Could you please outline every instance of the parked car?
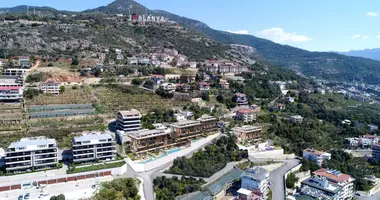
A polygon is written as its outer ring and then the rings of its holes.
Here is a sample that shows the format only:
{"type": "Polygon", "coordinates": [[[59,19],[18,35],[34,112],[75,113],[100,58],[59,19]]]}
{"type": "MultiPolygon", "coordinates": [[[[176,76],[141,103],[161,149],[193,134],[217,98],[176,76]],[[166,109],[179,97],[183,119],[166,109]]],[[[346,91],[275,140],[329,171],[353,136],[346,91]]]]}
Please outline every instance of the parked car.
{"type": "Polygon", "coordinates": [[[30,193],[26,193],[24,196],[24,200],[26,200],[30,198],[30,193]]]}
{"type": "Polygon", "coordinates": [[[23,195],[20,195],[18,198],[18,200],[23,200],[23,195]]]}

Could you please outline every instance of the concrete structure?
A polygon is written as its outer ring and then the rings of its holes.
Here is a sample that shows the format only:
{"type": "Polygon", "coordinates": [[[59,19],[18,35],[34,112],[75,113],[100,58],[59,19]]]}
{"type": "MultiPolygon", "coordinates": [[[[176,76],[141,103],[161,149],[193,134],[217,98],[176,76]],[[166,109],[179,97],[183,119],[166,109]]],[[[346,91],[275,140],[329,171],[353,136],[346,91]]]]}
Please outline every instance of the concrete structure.
{"type": "Polygon", "coordinates": [[[209,91],[210,89],[210,84],[206,82],[199,82],[198,85],[198,90],[203,91],[209,91]]]}
{"type": "Polygon", "coordinates": [[[171,137],[178,141],[185,140],[186,140],[200,136],[202,133],[202,127],[203,127],[200,121],[189,120],[185,120],[183,121],[177,122],[170,125],[171,129],[171,137]]]}
{"type": "Polygon", "coordinates": [[[73,161],[74,163],[91,162],[98,160],[112,160],[115,158],[116,154],[115,146],[115,142],[111,134],[105,133],[90,133],[82,136],[74,137],[72,141],[72,145],[73,161]]]}
{"type": "MultiPolygon", "coordinates": [[[[167,147],[170,133],[165,132],[165,130],[161,129],[157,129],[151,130],[145,129],[143,130],[135,131],[127,133],[126,135],[129,139],[130,143],[129,148],[130,151],[134,153],[143,153],[155,150],[158,150],[167,147]]],[[[118,134],[122,133],[123,132],[118,132],[118,134]]]]}
{"type": "Polygon", "coordinates": [[[217,130],[217,122],[218,122],[217,118],[214,117],[209,115],[202,115],[201,117],[196,120],[199,121],[200,121],[202,126],[202,131],[205,132],[212,132],[217,130]]]}
{"type": "Polygon", "coordinates": [[[24,78],[23,76],[13,76],[3,75],[5,76],[0,76],[0,87],[12,87],[23,86],[24,78]]]}
{"type": "Polygon", "coordinates": [[[294,115],[296,116],[291,116],[290,118],[290,122],[293,123],[302,123],[303,121],[303,117],[299,115],[294,115]]]}
{"type": "Polygon", "coordinates": [[[163,75],[158,74],[152,74],[150,78],[150,80],[154,81],[156,83],[154,84],[161,85],[163,82],[164,84],[165,78],[163,75]]]}
{"type": "Polygon", "coordinates": [[[376,125],[370,124],[369,123],[368,128],[370,132],[375,132],[379,130],[379,127],[376,125]]]}
{"type": "Polygon", "coordinates": [[[11,68],[6,68],[8,69],[4,69],[3,74],[3,75],[8,76],[26,76],[26,73],[30,70],[28,69],[11,68]]]}
{"type": "Polygon", "coordinates": [[[263,168],[258,167],[254,167],[246,170],[242,175],[241,184],[241,188],[243,188],[249,190],[256,190],[260,192],[261,194],[261,198],[259,199],[265,199],[267,198],[267,194],[269,190],[269,172],[263,168]]]}
{"type": "Polygon", "coordinates": [[[4,100],[11,101],[21,101],[23,97],[23,87],[19,86],[0,86],[0,101],[4,100]]]}
{"type": "Polygon", "coordinates": [[[220,90],[221,89],[228,90],[229,88],[229,84],[227,80],[225,80],[221,79],[219,82],[218,86],[220,90]]]}
{"type": "Polygon", "coordinates": [[[246,125],[247,126],[237,127],[236,127],[232,129],[239,142],[242,142],[246,140],[258,140],[262,139],[262,126],[258,126],[246,125]]]}
{"type": "Polygon", "coordinates": [[[36,138],[23,138],[19,141],[11,143],[6,150],[6,169],[8,172],[21,171],[35,169],[41,169],[45,168],[56,167],[58,163],[58,154],[57,156],[58,149],[57,144],[55,140],[42,137],[36,138]]]}
{"type": "Polygon", "coordinates": [[[161,86],[161,88],[165,91],[169,93],[172,93],[176,91],[176,84],[172,83],[163,83],[161,86]]]}
{"type": "Polygon", "coordinates": [[[287,101],[291,103],[295,102],[295,98],[291,97],[286,97],[287,101]]]}
{"type": "Polygon", "coordinates": [[[30,61],[28,56],[19,56],[17,60],[16,58],[16,62],[15,64],[21,67],[26,68],[30,68],[31,66],[30,61]]]}
{"type": "Polygon", "coordinates": [[[316,162],[319,166],[322,166],[323,161],[326,160],[330,160],[331,158],[331,154],[329,153],[324,152],[313,149],[307,149],[303,150],[303,158],[316,162]]]}
{"type": "Polygon", "coordinates": [[[251,122],[255,120],[256,120],[256,114],[253,109],[243,108],[245,109],[241,109],[237,111],[236,112],[236,119],[239,120],[240,120],[246,123],[251,122]]]}
{"type": "Polygon", "coordinates": [[[236,93],[235,95],[236,99],[236,102],[238,106],[241,106],[248,105],[248,99],[247,99],[245,94],[240,93],[236,93]]]}
{"type": "Polygon", "coordinates": [[[372,155],[373,159],[374,159],[378,162],[380,162],[380,143],[379,143],[372,145],[372,155]]]}
{"type": "Polygon", "coordinates": [[[141,113],[138,110],[134,109],[130,109],[132,110],[120,111],[118,112],[116,117],[117,129],[118,130],[122,130],[127,132],[140,130],[141,128],[141,121],[142,117],[141,113]]]}
{"type": "Polygon", "coordinates": [[[50,79],[45,82],[41,83],[40,82],[39,89],[43,91],[43,93],[48,94],[58,95],[60,92],[60,88],[62,84],[62,83],[56,81],[52,79],[50,79]]]}
{"type": "Polygon", "coordinates": [[[318,198],[335,200],[352,199],[354,194],[354,179],[350,175],[344,174],[340,172],[335,170],[325,169],[322,168],[313,172],[313,177],[307,179],[301,182],[301,188],[302,186],[301,194],[313,197],[314,198],[318,198]]]}

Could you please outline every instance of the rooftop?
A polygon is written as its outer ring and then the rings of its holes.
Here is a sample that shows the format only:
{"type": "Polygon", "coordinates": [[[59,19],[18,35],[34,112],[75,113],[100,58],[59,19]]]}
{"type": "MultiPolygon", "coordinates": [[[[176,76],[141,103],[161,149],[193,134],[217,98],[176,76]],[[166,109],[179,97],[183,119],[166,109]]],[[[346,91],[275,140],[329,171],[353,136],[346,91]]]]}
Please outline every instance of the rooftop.
{"type": "Polygon", "coordinates": [[[176,197],[176,200],[205,200],[210,199],[212,198],[210,194],[207,192],[203,192],[197,191],[199,192],[195,192],[187,194],[182,196],[176,197]]]}
{"type": "Polygon", "coordinates": [[[243,172],[242,170],[235,168],[223,175],[223,176],[207,186],[206,187],[210,192],[211,195],[215,195],[225,189],[226,185],[240,179],[243,172]]]}
{"type": "Polygon", "coordinates": [[[138,138],[143,139],[141,138],[146,138],[154,136],[162,135],[166,135],[169,133],[165,133],[165,131],[161,129],[155,129],[151,130],[147,129],[144,129],[142,130],[130,132],[128,132],[128,136],[135,137],[133,138],[138,138]]]}
{"type": "Polygon", "coordinates": [[[213,116],[207,115],[202,115],[201,117],[196,120],[201,121],[206,121],[215,120],[217,119],[213,116]]]}
{"type": "Polygon", "coordinates": [[[265,169],[260,167],[254,167],[246,170],[242,175],[242,177],[249,177],[254,179],[258,181],[263,181],[269,176],[269,172],[265,169]]]}
{"type": "Polygon", "coordinates": [[[252,109],[244,108],[246,109],[241,109],[237,111],[237,113],[246,114],[250,114],[254,112],[252,109]]]}
{"type": "Polygon", "coordinates": [[[190,120],[186,120],[182,121],[171,124],[171,126],[176,127],[183,127],[195,125],[200,125],[200,121],[190,120]]]}
{"type": "Polygon", "coordinates": [[[47,81],[40,83],[43,84],[60,84],[62,83],[55,81],[57,80],[51,79],[50,79],[46,80],[47,81]]]}
{"type": "Polygon", "coordinates": [[[246,95],[242,93],[236,93],[235,95],[239,97],[245,97],[246,95]]]}
{"type": "Polygon", "coordinates": [[[327,178],[329,180],[336,181],[334,182],[350,181],[350,175],[344,174],[338,171],[329,169],[322,168],[322,169],[317,170],[312,173],[315,175],[322,176],[327,178]]]}
{"type": "Polygon", "coordinates": [[[93,133],[82,135],[83,136],[74,137],[73,141],[76,142],[94,141],[113,139],[114,138],[110,135],[112,134],[106,133],[102,133],[98,132],[100,133],[93,133]]]}
{"type": "Polygon", "coordinates": [[[251,194],[252,192],[253,191],[244,188],[240,188],[237,192],[237,193],[247,195],[247,196],[251,194]]]}
{"type": "Polygon", "coordinates": [[[326,152],[320,151],[313,149],[307,148],[309,149],[305,149],[304,151],[315,154],[316,155],[321,155],[326,154],[326,152]]]}
{"type": "Polygon", "coordinates": [[[120,111],[117,113],[123,116],[121,117],[131,117],[137,115],[139,115],[141,118],[141,114],[140,111],[139,111],[135,109],[129,109],[131,110],[120,111]]]}
{"type": "Polygon", "coordinates": [[[244,132],[249,132],[253,131],[262,130],[262,126],[261,126],[245,125],[241,127],[236,127],[231,130],[235,131],[244,132]]]}
{"type": "Polygon", "coordinates": [[[45,145],[54,144],[55,147],[56,145],[56,141],[55,139],[51,139],[43,137],[38,137],[34,138],[23,138],[16,142],[11,143],[8,147],[9,148],[25,148],[29,147],[34,148],[32,147],[37,147],[37,145],[45,145]]]}
{"type": "Polygon", "coordinates": [[[307,179],[303,181],[302,180],[302,184],[308,185],[310,187],[307,187],[312,189],[314,190],[312,191],[305,191],[303,192],[307,194],[309,192],[316,193],[314,192],[313,192],[315,189],[325,191],[336,194],[337,193],[342,189],[342,187],[336,184],[329,182],[325,186],[321,185],[320,180],[319,180],[315,178],[311,177],[307,179]]]}

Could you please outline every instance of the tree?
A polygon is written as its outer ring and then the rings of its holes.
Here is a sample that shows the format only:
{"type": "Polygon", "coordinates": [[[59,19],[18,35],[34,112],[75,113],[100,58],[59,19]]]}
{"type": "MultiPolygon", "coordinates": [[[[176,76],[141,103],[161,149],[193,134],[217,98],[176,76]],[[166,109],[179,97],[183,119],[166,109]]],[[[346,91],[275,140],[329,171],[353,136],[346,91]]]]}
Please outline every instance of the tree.
{"type": "Polygon", "coordinates": [[[135,85],[139,86],[145,81],[142,79],[136,79],[138,78],[132,80],[132,84],[135,85]]]}
{"type": "Polygon", "coordinates": [[[79,65],[79,60],[78,56],[75,56],[72,60],[72,65],[79,65]]]}
{"type": "Polygon", "coordinates": [[[209,93],[207,92],[203,92],[201,98],[202,96],[202,100],[206,101],[210,101],[209,93]]]}
{"type": "Polygon", "coordinates": [[[57,196],[53,196],[49,199],[52,200],[65,200],[66,199],[64,195],[62,194],[61,194],[57,196]]]}
{"type": "Polygon", "coordinates": [[[220,103],[224,103],[225,101],[225,99],[223,95],[221,94],[219,94],[216,98],[216,100],[220,103]]]}
{"type": "Polygon", "coordinates": [[[39,95],[40,91],[36,89],[29,88],[29,90],[28,88],[25,92],[24,90],[23,96],[27,99],[33,99],[34,97],[39,95]]]}
{"type": "Polygon", "coordinates": [[[286,187],[292,189],[294,189],[295,184],[298,180],[298,179],[295,175],[294,173],[290,173],[287,175],[286,182],[286,187]]]}
{"type": "Polygon", "coordinates": [[[61,85],[63,86],[60,86],[59,91],[60,93],[64,93],[65,91],[65,86],[61,85]]]}

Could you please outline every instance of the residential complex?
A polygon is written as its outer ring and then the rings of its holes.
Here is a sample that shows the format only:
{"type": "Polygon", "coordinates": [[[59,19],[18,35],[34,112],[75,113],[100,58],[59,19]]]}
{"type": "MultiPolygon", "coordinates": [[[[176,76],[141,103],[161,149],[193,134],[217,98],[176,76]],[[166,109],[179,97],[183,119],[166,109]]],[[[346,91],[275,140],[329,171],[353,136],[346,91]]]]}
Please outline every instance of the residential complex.
{"type": "Polygon", "coordinates": [[[138,110],[134,109],[130,109],[132,110],[120,111],[118,112],[116,117],[117,129],[125,131],[125,132],[136,131],[141,129],[141,121],[142,117],[141,113],[138,110]]]}
{"type": "Polygon", "coordinates": [[[56,81],[52,79],[50,79],[45,82],[41,83],[40,84],[39,88],[42,92],[43,90],[43,93],[48,94],[58,95],[60,92],[60,88],[62,84],[61,83],[56,81]]]}
{"type": "Polygon", "coordinates": [[[236,119],[244,122],[245,123],[251,122],[255,120],[256,120],[256,114],[253,109],[243,108],[245,109],[241,109],[237,111],[236,112],[236,119]]]}
{"type": "Polygon", "coordinates": [[[317,165],[322,166],[323,161],[326,160],[330,160],[331,158],[331,154],[329,153],[324,152],[313,149],[306,149],[304,150],[303,151],[303,158],[313,161],[317,163],[317,165]]]}
{"type": "Polygon", "coordinates": [[[367,134],[360,137],[346,138],[344,143],[346,148],[356,148],[360,147],[365,148],[372,147],[378,143],[380,138],[376,135],[371,135],[367,134]]]}
{"type": "Polygon", "coordinates": [[[200,136],[202,133],[202,127],[203,127],[200,121],[190,120],[182,120],[184,121],[177,122],[170,125],[171,129],[171,137],[172,137],[176,140],[187,140],[196,137],[200,136]]]}
{"type": "Polygon", "coordinates": [[[354,179],[350,175],[344,174],[340,172],[335,170],[327,169],[322,168],[313,172],[313,176],[301,182],[301,194],[309,196],[316,199],[342,200],[349,199],[353,199],[354,189],[354,179]]]}
{"type": "Polygon", "coordinates": [[[258,140],[262,139],[262,126],[258,126],[247,125],[240,127],[236,127],[232,129],[239,142],[242,142],[248,140],[258,140]]]}
{"type": "Polygon", "coordinates": [[[115,142],[111,134],[105,133],[92,133],[76,137],[73,138],[72,143],[73,162],[75,163],[92,162],[98,160],[111,160],[115,158],[116,154],[115,146],[115,142]]]}
{"type": "Polygon", "coordinates": [[[39,138],[23,138],[16,142],[11,143],[6,150],[6,171],[8,172],[23,171],[27,170],[48,168],[57,166],[58,162],[57,154],[58,152],[57,144],[55,139],[50,139],[41,137],[39,138]]]}
{"type": "Polygon", "coordinates": [[[19,86],[0,86],[0,101],[2,100],[17,101],[21,101],[23,96],[23,87],[19,86]]]}
{"type": "Polygon", "coordinates": [[[202,126],[202,131],[205,132],[212,132],[217,130],[217,122],[218,122],[217,118],[214,117],[209,115],[204,115],[202,116],[196,120],[199,121],[200,121],[202,126]]]}
{"type": "Polygon", "coordinates": [[[144,153],[150,151],[157,150],[162,148],[167,147],[170,134],[163,129],[156,129],[152,130],[144,129],[142,130],[130,132],[118,131],[117,132],[118,141],[125,145],[125,146],[130,152],[135,153],[144,153]]]}
{"type": "Polygon", "coordinates": [[[373,145],[372,146],[372,158],[376,160],[378,162],[380,162],[380,143],[378,143],[373,145]]]}
{"type": "Polygon", "coordinates": [[[260,196],[260,200],[263,199],[263,200],[267,198],[267,196],[269,189],[269,173],[266,169],[258,167],[252,167],[254,168],[249,168],[242,174],[241,183],[241,188],[252,191],[254,191],[253,193],[260,196]]]}

